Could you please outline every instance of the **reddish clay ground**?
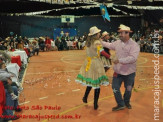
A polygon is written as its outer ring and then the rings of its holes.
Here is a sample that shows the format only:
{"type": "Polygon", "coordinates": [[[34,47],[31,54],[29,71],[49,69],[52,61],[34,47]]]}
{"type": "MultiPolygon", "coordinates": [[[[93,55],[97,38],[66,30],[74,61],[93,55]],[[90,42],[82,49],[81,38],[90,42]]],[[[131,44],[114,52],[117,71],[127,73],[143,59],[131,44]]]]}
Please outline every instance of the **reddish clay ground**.
{"type": "MultiPolygon", "coordinates": [[[[137,68],[135,84],[135,89],[132,95],[131,102],[133,109],[128,110],[127,108],[123,110],[115,112],[112,112],[112,108],[116,105],[113,95],[111,85],[107,86],[102,86],[100,95],[99,104],[99,109],[94,111],[93,107],[93,103],[94,91],[92,90],[88,98],[89,104],[83,104],[82,99],[86,88],[76,83],[75,79],[84,60],[86,56],[84,50],[75,50],[71,51],[65,51],[41,52],[38,56],[34,56],[31,58],[26,71],[23,84],[24,92],[20,96],[20,101],[21,107],[25,107],[21,113],[17,113],[15,114],[30,115],[57,115],[61,118],[49,119],[50,122],[154,122],[154,91],[152,91],[154,88],[154,65],[151,59],[155,59],[153,54],[147,53],[140,53],[137,64],[137,68]],[[44,108],[46,105],[58,110],[50,110],[44,108]],[[77,115],[77,118],[74,116],[77,115]]],[[[159,97],[159,107],[160,111],[159,114],[159,118],[160,122],[163,121],[163,92],[159,97]]],[[[160,72],[159,76],[163,79],[163,56],[160,56],[160,72]]],[[[31,119],[19,119],[14,122],[36,122],[39,120],[29,118],[31,119]]],[[[112,81],[112,76],[113,72],[112,67],[107,73],[108,78],[109,76],[110,84],[112,81]]],[[[160,88],[162,91],[163,85],[162,80],[160,83],[160,88]]],[[[49,120],[41,118],[40,121],[46,122],[49,120]]],[[[123,83],[121,91],[124,92],[123,83]]],[[[114,55],[114,51],[110,53],[114,55]]]]}

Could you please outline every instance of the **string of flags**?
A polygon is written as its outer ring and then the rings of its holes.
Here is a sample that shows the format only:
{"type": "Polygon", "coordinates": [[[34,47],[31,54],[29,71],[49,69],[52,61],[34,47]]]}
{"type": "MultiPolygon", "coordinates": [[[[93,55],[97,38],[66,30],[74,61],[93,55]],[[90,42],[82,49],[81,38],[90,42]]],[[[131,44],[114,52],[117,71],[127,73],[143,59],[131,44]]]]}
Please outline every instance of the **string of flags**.
{"type": "Polygon", "coordinates": [[[95,1],[93,0],[74,0],[76,1],[72,0],[28,0],[30,1],[43,2],[51,4],[70,4],[83,3],[92,3],[95,1]]]}
{"type": "Polygon", "coordinates": [[[125,7],[129,9],[140,10],[163,10],[163,6],[141,6],[127,5],[120,5],[114,4],[114,6],[120,6],[125,7]]]}
{"type": "MultiPolygon", "coordinates": [[[[83,6],[73,7],[68,7],[56,9],[47,10],[34,12],[18,13],[0,13],[0,15],[15,16],[19,16],[23,15],[28,16],[39,15],[47,13],[54,11],[61,11],[67,9],[81,9],[79,8],[88,9],[93,8],[97,7],[96,8],[100,6],[101,13],[103,18],[105,19],[103,20],[107,19],[105,20],[110,21],[110,17],[119,17],[123,16],[121,17],[126,16],[142,16],[139,14],[133,14],[125,12],[119,9],[114,7],[114,6],[118,6],[116,7],[120,6],[125,7],[129,9],[139,10],[143,9],[144,10],[163,10],[163,7],[161,6],[140,6],[124,5],[119,5],[111,3],[110,3],[106,5],[101,5],[101,4],[96,2],[92,2],[92,5],[83,6]],[[119,12],[121,12],[125,15],[109,15],[108,10],[107,12],[107,8],[111,8],[116,11],[119,12]]],[[[80,0],[77,2],[81,2],[80,0]]],[[[45,17],[44,15],[41,17],[45,17]]],[[[94,14],[93,16],[95,16],[94,14]]],[[[99,16],[98,14],[97,16],[99,16]]]]}

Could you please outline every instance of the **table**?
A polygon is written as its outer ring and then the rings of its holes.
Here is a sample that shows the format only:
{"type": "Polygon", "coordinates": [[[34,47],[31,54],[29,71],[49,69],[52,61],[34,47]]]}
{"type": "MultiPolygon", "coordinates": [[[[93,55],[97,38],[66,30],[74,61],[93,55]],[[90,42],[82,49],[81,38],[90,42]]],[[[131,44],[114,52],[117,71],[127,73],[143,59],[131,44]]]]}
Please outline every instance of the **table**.
{"type": "Polygon", "coordinates": [[[15,77],[11,77],[12,81],[17,82],[18,80],[19,72],[20,68],[17,63],[11,63],[6,66],[6,67],[8,71],[9,72],[15,75],[13,76],[15,77]]]}
{"type": "Polygon", "coordinates": [[[27,59],[28,57],[25,51],[16,50],[18,51],[14,51],[13,54],[14,55],[20,55],[21,61],[24,63],[22,64],[27,64],[27,59]]]}
{"type": "Polygon", "coordinates": [[[11,56],[11,63],[17,63],[20,68],[22,64],[21,65],[21,60],[20,55],[16,56],[11,56]]]}

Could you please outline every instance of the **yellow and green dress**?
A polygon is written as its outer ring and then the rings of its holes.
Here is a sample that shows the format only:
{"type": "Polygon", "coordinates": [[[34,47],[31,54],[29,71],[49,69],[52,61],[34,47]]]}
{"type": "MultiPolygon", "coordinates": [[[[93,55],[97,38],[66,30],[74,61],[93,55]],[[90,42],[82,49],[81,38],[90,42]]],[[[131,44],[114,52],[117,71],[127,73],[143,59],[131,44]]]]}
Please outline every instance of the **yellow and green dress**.
{"type": "Polygon", "coordinates": [[[95,89],[98,88],[100,88],[100,85],[108,85],[109,83],[108,77],[106,76],[104,68],[103,68],[104,66],[100,57],[100,52],[103,51],[102,45],[101,44],[99,40],[96,40],[91,46],[86,48],[86,51],[87,57],[84,62],[82,66],[78,75],[77,74],[76,82],[80,83],[86,86],[90,86],[95,89]]]}

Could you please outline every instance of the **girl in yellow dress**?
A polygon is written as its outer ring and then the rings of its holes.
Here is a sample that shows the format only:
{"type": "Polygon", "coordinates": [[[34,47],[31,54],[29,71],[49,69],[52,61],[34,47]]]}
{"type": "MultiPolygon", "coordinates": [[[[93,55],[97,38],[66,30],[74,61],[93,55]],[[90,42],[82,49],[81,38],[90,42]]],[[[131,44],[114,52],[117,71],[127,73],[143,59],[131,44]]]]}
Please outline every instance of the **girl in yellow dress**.
{"type": "Polygon", "coordinates": [[[95,26],[94,26],[90,28],[90,32],[88,35],[88,36],[86,44],[86,50],[87,58],[84,62],[76,79],[76,82],[78,82],[86,86],[87,86],[84,97],[83,98],[83,102],[86,103],[87,103],[87,98],[92,88],[95,89],[94,92],[94,109],[96,110],[98,107],[98,100],[100,92],[100,85],[108,85],[109,83],[108,78],[105,73],[104,66],[101,60],[100,55],[101,54],[107,57],[108,58],[110,58],[110,56],[105,52],[104,51],[101,44],[100,39],[99,41],[100,35],[100,31],[102,31],[95,26]]]}

